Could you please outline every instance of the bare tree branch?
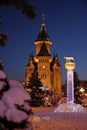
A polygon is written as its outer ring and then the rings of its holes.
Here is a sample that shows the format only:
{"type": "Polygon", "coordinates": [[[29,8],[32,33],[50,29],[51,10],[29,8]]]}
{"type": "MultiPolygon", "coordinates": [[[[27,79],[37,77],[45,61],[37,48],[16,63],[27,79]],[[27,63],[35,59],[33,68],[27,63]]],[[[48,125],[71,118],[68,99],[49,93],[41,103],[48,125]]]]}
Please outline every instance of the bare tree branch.
{"type": "Polygon", "coordinates": [[[6,6],[4,7],[12,6],[16,8],[18,10],[19,10],[24,14],[30,19],[34,19],[36,15],[35,11],[36,9],[36,7],[29,4],[30,3],[26,0],[0,0],[0,6],[6,6]]]}

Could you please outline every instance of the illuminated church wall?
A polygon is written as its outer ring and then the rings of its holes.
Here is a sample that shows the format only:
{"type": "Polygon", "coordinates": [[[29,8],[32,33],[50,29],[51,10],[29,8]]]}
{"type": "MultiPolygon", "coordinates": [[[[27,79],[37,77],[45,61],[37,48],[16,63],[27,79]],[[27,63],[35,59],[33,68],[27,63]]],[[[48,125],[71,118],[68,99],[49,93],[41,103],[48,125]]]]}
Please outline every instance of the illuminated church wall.
{"type": "Polygon", "coordinates": [[[50,47],[52,43],[52,41],[50,39],[46,29],[46,25],[45,22],[44,17],[42,17],[42,21],[40,31],[34,43],[36,47],[36,56],[32,56],[34,55],[32,53],[29,58],[28,63],[26,66],[25,75],[25,85],[27,86],[29,82],[29,78],[30,78],[35,68],[36,70],[37,71],[42,82],[44,87],[48,87],[50,91],[51,89],[54,94],[61,94],[61,89],[62,79],[61,70],[61,66],[59,62],[58,55],[56,53],[52,56],[50,53],[50,47]]]}

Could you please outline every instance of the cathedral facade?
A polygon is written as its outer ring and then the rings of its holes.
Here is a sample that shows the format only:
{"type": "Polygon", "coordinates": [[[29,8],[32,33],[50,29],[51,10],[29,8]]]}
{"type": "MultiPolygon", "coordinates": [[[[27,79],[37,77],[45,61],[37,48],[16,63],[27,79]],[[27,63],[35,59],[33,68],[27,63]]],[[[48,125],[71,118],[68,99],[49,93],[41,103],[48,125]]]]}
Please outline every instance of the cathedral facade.
{"type": "Polygon", "coordinates": [[[48,88],[49,90],[53,92],[53,94],[61,94],[62,77],[61,70],[61,66],[59,62],[58,55],[56,53],[52,56],[50,52],[50,48],[52,44],[52,41],[51,41],[46,28],[46,24],[44,19],[44,15],[42,18],[41,27],[38,35],[34,43],[36,47],[36,56],[35,56],[31,53],[29,58],[28,63],[26,66],[25,75],[25,85],[28,86],[29,80],[29,79],[34,71],[35,69],[38,73],[39,77],[40,78],[44,88],[48,88]]]}

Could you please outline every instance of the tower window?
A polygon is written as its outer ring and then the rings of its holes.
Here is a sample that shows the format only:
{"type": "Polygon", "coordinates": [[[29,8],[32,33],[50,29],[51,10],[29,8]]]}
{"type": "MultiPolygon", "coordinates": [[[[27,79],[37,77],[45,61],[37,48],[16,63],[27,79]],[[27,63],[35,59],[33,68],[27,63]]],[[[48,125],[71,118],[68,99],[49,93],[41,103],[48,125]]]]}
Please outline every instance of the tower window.
{"type": "Polygon", "coordinates": [[[46,79],[46,75],[44,74],[42,75],[41,76],[42,79],[46,79]]]}

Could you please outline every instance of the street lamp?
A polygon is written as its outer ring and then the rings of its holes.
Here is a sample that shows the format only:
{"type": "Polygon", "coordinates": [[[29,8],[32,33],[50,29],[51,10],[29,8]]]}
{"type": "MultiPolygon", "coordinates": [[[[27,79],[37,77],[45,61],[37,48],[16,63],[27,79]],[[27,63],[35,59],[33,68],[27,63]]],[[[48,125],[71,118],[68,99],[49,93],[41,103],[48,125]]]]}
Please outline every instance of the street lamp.
{"type": "Polygon", "coordinates": [[[80,95],[82,99],[84,94],[85,89],[82,87],[81,86],[80,90],[79,90],[81,95],[80,95]]]}
{"type": "Polygon", "coordinates": [[[85,91],[83,87],[81,87],[80,90],[81,93],[85,93],[83,92],[85,91]]]}

